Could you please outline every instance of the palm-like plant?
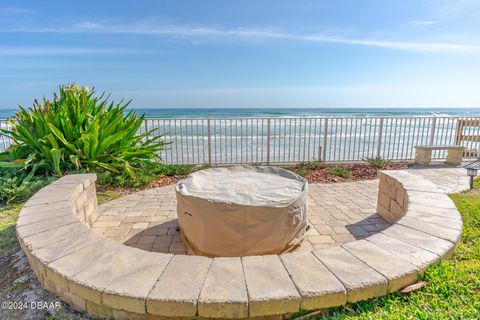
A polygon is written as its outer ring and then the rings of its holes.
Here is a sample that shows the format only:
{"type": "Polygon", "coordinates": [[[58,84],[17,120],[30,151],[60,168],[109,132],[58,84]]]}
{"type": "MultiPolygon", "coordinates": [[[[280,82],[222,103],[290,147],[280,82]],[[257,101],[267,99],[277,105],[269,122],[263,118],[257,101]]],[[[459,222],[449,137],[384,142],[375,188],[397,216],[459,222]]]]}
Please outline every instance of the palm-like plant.
{"type": "Polygon", "coordinates": [[[125,174],[131,178],[136,178],[136,170],[147,164],[160,160],[159,151],[164,149],[166,144],[162,139],[162,135],[153,135],[151,131],[138,134],[144,119],[143,115],[138,117],[134,111],[124,112],[130,101],[117,103],[107,101],[109,97],[103,94],[98,97],[94,97],[95,91],[75,85],[60,86],[59,96],[55,94],[53,101],[49,101],[44,98],[42,104],[35,100],[32,108],[27,109],[21,108],[12,119],[7,120],[12,129],[0,129],[1,133],[10,137],[14,141],[8,150],[0,155],[0,166],[21,167],[34,173],[39,169],[49,174],[60,176],[72,169],[99,170],[125,174]]]}

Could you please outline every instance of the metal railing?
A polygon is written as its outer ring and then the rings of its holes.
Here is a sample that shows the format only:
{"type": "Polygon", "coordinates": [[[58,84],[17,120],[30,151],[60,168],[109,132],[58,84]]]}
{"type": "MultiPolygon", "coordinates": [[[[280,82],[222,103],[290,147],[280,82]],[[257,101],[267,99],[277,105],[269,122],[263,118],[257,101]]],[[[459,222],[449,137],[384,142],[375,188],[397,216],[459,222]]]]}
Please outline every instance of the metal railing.
{"type": "MultiPolygon", "coordinates": [[[[161,151],[161,156],[166,164],[243,164],[247,163],[270,164],[291,163],[320,160],[330,162],[360,161],[368,157],[380,157],[392,160],[412,160],[415,154],[414,146],[428,144],[454,145],[459,120],[480,120],[480,117],[342,117],[335,118],[318,117],[294,117],[290,118],[242,118],[146,119],[140,132],[155,130],[152,134],[164,134],[164,140],[173,143],[165,150],[161,151]]],[[[480,146],[480,127],[464,127],[463,135],[479,136],[478,141],[461,141],[467,150],[465,157],[476,157],[480,146]]],[[[0,151],[10,143],[7,137],[0,137],[0,151]]],[[[446,157],[446,151],[435,151],[432,157],[438,159],[446,157]]],[[[0,126],[5,125],[5,121],[0,120],[0,126]]]]}
{"type": "MultiPolygon", "coordinates": [[[[0,152],[4,151],[12,142],[12,141],[8,136],[0,134],[0,152]]],[[[5,129],[10,129],[10,126],[8,125],[6,120],[0,119],[0,128],[5,129]]]]}
{"type": "MultiPolygon", "coordinates": [[[[303,117],[301,118],[229,118],[207,119],[146,119],[143,131],[157,129],[155,134],[164,133],[166,141],[174,143],[168,149],[161,152],[162,159],[168,164],[232,164],[253,163],[270,164],[322,160],[328,162],[359,161],[369,157],[380,157],[393,160],[412,160],[415,154],[414,146],[428,144],[454,145],[458,119],[480,119],[480,117],[465,118],[453,117],[347,117],[337,118],[303,117]]],[[[480,127],[465,127],[464,134],[479,136],[479,141],[465,141],[461,143],[467,148],[466,157],[478,156],[476,151],[467,151],[480,148],[480,127]]],[[[433,158],[445,158],[446,151],[434,151],[433,158]]]]}

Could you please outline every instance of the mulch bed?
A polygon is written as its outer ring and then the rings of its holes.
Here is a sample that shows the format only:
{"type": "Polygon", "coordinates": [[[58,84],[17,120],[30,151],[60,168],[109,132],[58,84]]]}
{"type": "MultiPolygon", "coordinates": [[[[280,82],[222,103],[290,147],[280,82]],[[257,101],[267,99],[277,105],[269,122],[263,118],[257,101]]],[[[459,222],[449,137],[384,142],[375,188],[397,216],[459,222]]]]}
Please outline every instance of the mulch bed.
{"type": "Polygon", "coordinates": [[[174,184],[187,177],[184,175],[177,175],[175,176],[163,176],[156,179],[151,182],[148,186],[144,188],[124,187],[118,187],[106,186],[102,185],[97,187],[97,191],[108,194],[109,193],[113,193],[119,196],[130,194],[141,191],[147,189],[161,187],[174,184]]]}
{"type": "Polygon", "coordinates": [[[179,181],[187,177],[183,175],[177,175],[175,176],[166,176],[160,177],[154,180],[149,186],[149,188],[153,188],[160,187],[168,185],[175,184],[179,181]]]}
{"type": "MultiPolygon", "coordinates": [[[[371,164],[360,164],[329,165],[325,168],[313,170],[306,177],[307,180],[312,183],[332,183],[353,181],[366,180],[372,180],[377,178],[377,172],[380,170],[396,170],[405,169],[409,167],[412,163],[391,163],[380,169],[372,165],[371,164]],[[344,178],[328,173],[328,167],[342,167],[347,169],[351,172],[352,176],[351,178],[344,178]]],[[[163,176],[153,181],[149,186],[149,188],[161,187],[168,185],[175,184],[187,176],[163,176]]]]}
{"type": "MultiPolygon", "coordinates": [[[[311,183],[336,183],[353,181],[368,180],[376,179],[378,170],[394,170],[405,169],[409,167],[412,163],[393,163],[386,165],[383,169],[379,169],[369,164],[353,164],[329,165],[325,168],[317,169],[310,171],[305,178],[311,183]],[[328,172],[328,167],[342,167],[348,169],[353,176],[350,178],[343,178],[328,172]]],[[[175,176],[166,176],[160,177],[151,182],[149,186],[145,188],[119,187],[101,187],[101,191],[110,191],[120,195],[125,195],[140,191],[145,189],[161,187],[175,184],[179,181],[187,177],[184,175],[177,175],[175,176]]],[[[293,167],[288,169],[294,171],[293,167]]]]}
{"type": "Polygon", "coordinates": [[[309,182],[313,183],[333,183],[353,181],[366,180],[371,180],[377,178],[377,172],[380,170],[398,170],[407,168],[412,164],[408,163],[392,163],[387,165],[382,169],[377,168],[372,165],[368,164],[328,165],[326,168],[318,169],[312,171],[307,174],[306,178],[309,182]],[[348,169],[353,176],[350,178],[343,178],[339,176],[329,173],[328,170],[329,167],[342,167],[348,169]]]}

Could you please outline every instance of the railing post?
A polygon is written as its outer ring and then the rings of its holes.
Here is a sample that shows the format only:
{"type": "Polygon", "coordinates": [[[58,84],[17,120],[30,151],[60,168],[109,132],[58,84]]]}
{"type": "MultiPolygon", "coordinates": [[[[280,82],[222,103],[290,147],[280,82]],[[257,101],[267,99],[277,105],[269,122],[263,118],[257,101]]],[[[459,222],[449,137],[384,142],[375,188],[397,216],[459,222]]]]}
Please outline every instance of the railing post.
{"type": "Polygon", "coordinates": [[[323,155],[321,160],[324,162],[326,161],[326,156],[327,144],[328,126],[328,118],[325,118],[324,134],[323,149],[323,155]]]}
{"type": "Polygon", "coordinates": [[[146,134],[148,131],[148,119],[144,119],[144,128],[146,134]]]}
{"type": "Polygon", "coordinates": [[[380,118],[379,138],[378,140],[377,151],[377,156],[379,159],[381,151],[382,138],[383,130],[383,126],[384,118],[380,118]]]}
{"type": "Polygon", "coordinates": [[[430,134],[430,139],[429,144],[432,145],[434,144],[435,133],[436,127],[437,118],[435,116],[432,121],[432,126],[430,134]]]}
{"type": "Polygon", "coordinates": [[[208,150],[208,163],[211,167],[212,162],[211,161],[211,121],[209,118],[207,121],[207,132],[208,150]]]}
{"type": "Polygon", "coordinates": [[[268,118],[267,121],[267,165],[271,164],[270,163],[270,120],[272,119],[268,118]]]}

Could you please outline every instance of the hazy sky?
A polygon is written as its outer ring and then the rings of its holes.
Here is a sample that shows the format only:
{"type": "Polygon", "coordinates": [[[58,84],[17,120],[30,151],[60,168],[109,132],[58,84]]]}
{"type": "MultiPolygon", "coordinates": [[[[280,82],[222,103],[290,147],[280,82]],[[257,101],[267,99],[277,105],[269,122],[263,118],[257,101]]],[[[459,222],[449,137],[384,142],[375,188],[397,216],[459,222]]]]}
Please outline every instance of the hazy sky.
{"type": "Polygon", "coordinates": [[[480,106],[480,0],[385,0],[371,1],[243,0],[139,1],[127,0],[42,1],[0,0],[0,108],[12,108],[19,104],[29,106],[34,98],[53,95],[59,84],[73,82],[111,92],[114,98],[133,99],[134,107],[435,107],[480,106]]]}

